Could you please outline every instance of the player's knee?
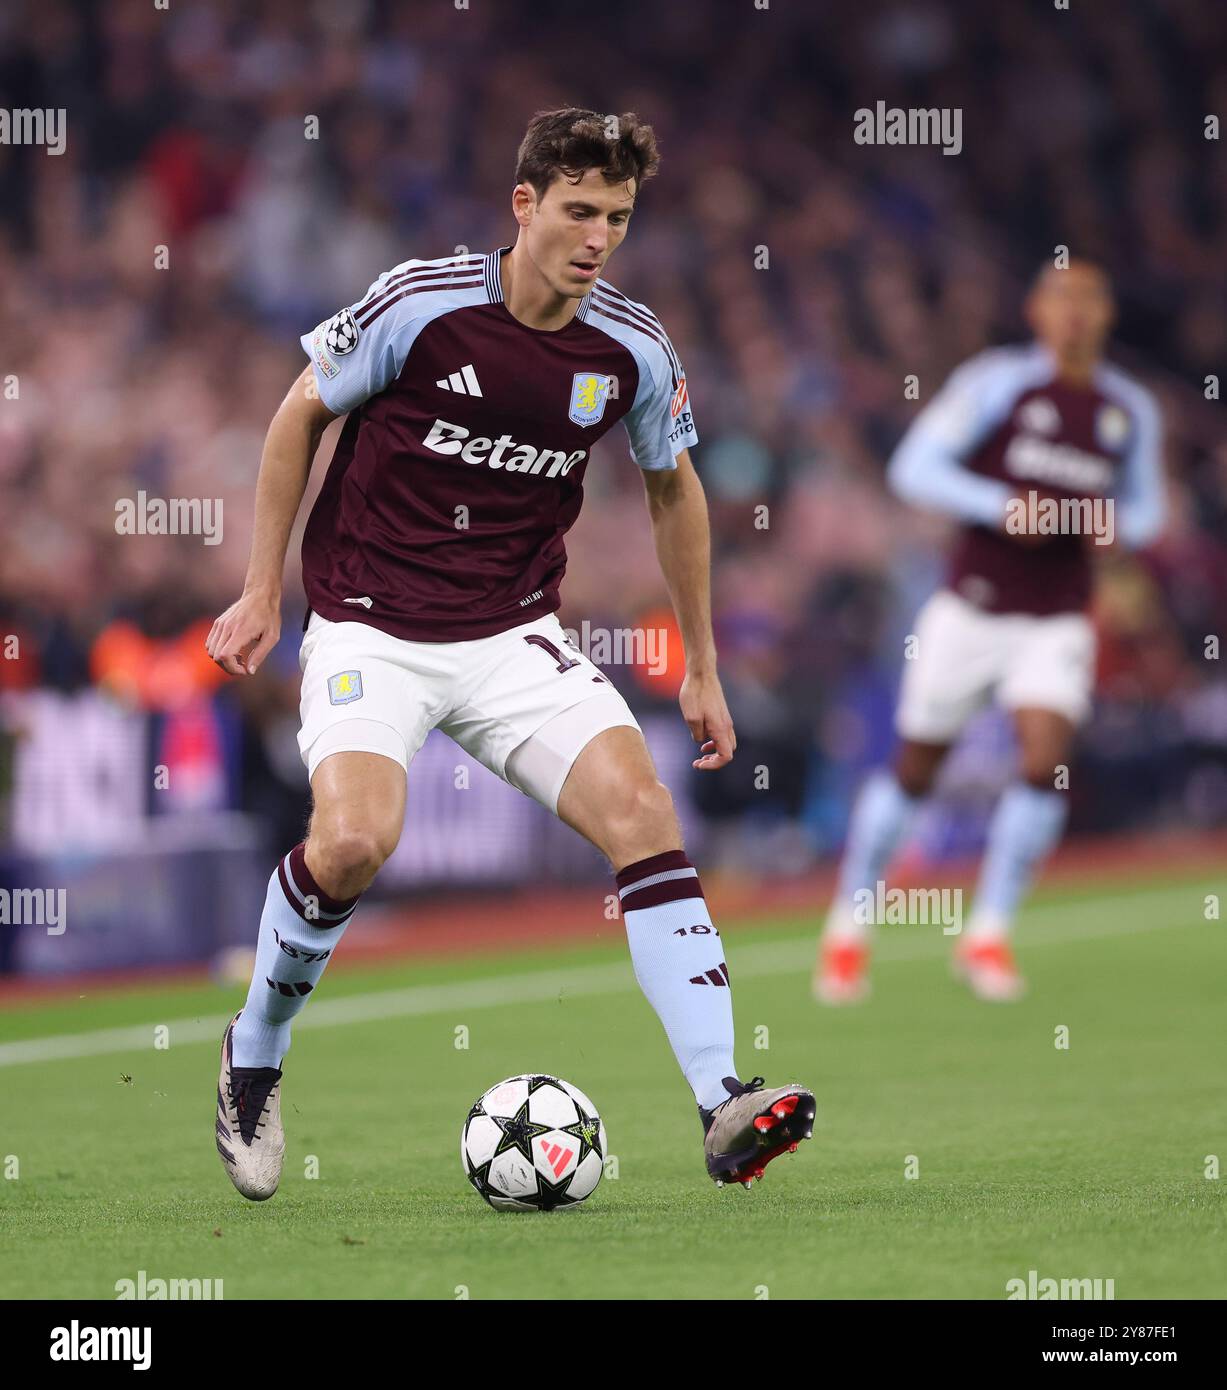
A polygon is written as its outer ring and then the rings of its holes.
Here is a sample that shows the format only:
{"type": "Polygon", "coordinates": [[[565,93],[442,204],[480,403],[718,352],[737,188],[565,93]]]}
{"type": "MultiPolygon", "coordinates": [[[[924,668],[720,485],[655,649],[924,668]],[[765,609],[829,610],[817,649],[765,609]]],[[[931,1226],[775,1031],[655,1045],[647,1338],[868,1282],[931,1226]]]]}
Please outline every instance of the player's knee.
{"type": "Polygon", "coordinates": [[[679,841],[680,833],[672,796],[666,787],[657,780],[644,780],[630,785],[615,796],[609,808],[605,825],[607,849],[621,853],[641,851],[645,854],[656,852],[652,847],[658,842],[679,841]]]}
{"type": "Polygon", "coordinates": [[[903,753],[896,762],[894,770],[895,778],[903,792],[910,798],[922,798],[928,795],[932,789],[936,777],[937,765],[929,761],[908,756],[903,753]]]}
{"type": "Polygon", "coordinates": [[[1020,779],[1029,786],[1040,791],[1052,791],[1058,787],[1063,765],[1050,757],[1039,756],[1032,758],[1024,757],[1021,762],[1019,773],[1020,779]]]}
{"type": "Polygon", "coordinates": [[[394,843],[376,827],[358,822],[324,822],[313,826],[308,841],[308,863],[323,890],[331,896],[345,898],[365,890],[394,848],[394,843]]]}
{"type": "Polygon", "coordinates": [[[672,794],[659,780],[641,785],[636,791],[635,799],[636,817],[639,823],[666,834],[675,830],[678,824],[672,794]]]}

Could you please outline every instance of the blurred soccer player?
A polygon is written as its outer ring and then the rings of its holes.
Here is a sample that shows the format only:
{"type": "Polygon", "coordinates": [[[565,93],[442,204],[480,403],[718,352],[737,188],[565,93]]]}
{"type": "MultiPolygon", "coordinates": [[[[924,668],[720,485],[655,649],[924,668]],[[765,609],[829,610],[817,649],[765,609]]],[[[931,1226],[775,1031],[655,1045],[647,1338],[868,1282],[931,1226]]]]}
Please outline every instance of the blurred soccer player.
{"type": "Polygon", "coordinates": [[[896,493],[912,504],[946,513],[962,523],[944,585],[917,615],[915,658],[905,662],[896,721],[900,741],[893,768],[870,777],[854,805],[837,887],[826,923],[814,979],[815,997],[826,1003],[849,1003],[866,995],[871,913],[864,910],[950,748],[974,713],[992,697],[1011,713],[1020,765],[990,819],[985,854],[968,927],[955,948],[954,969],[983,1000],[1013,1000],[1024,988],[1008,941],[1012,919],[1038,868],[1061,835],[1069,804],[1058,784],[1058,768],[1067,766],[1076,729],[1089,713],[1096,648],[1087,609],[1092,589],[1092,553],[1103,540],[1141,547],[1158,535],[1163,511],[1159,413],[1149,392],[1100,358],[1115,313],[1110,284],[1098,265],[1079,260],[1041,272],[1024,306],[1036,343],[986,351],[961,366],[912,424],[889,462],[888,478],[896,493]]]}
{"type": "Polygon", "coordinates": [[[564,537],[578,515],[591,446],[621,420],[643,478],[656,547],[683,634],[687,668],[679,705],[702,754],[693,766],[716,771],[734,756],[735,735],[717,674],[710,615],[708,510],[687,448],[697,442],[684,371],[659,320],[599,277],[625,236],[640,186],[657,168],[655,137],[639,120],[570,108],[536,115],[520,146],[512,206],[519,230],[515,247],[400,264],[301,341],[311,362],[273,417],[258,478],[253,550],[243,596],[214,623],[207,649],[231,674],[253,675],[277,640],[284,554],[321,432],[334,417],[349,415],[303,538],[303,575],[309,606],[302,647],[301,750],[312,783],[313,811],[306,840],[286,853],[269,880],[250,994],[223,1037],[216,1144],[235,1187],[254,1200],[273,1195],[282,1165],[280,1079],[293,1018],[306,1004],[365,891],[401,836],[408,764],[436,726],[499,777],[548,808],[601,849],[613,864],[637,979],[660,1019],[701,1112],[707,1168],[713,1179],[745,1181],[813,1128],[814,1097],[796,1085],[764,1091],[761,1077],[744,1084],[736,1076],[728,968],[667,790],[660,782],[637,722],[620,694],[568,640],[556,616],[566,559],[564,537]]]}

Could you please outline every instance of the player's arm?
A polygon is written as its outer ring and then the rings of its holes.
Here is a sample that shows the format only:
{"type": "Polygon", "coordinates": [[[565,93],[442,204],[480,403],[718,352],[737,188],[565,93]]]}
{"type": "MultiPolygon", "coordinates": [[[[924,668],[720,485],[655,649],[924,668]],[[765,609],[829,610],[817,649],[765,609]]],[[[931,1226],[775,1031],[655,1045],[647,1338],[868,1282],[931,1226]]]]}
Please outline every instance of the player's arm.
{"type": "Polygon", "coordinates": [[[336,416],[317,396],[312,368],[308,366],[292,386],[272,419],[264,445],[255,492],[255,513],[251,551],[242,597],[215,620],[206,644],[209,655],[231,675],[253,675],[279,638],[282,577],[290,533],[305,491],[311,465],[323,431],[336,416]]]}
{"type": "Polygon", "coordinates": [[[206,645],[211,655],[231,674],[253,674],[279,637],[281,585],[286,549],[320,437],[330,421],[348,413],[385,388],[401,370],[411,337],[405,331],[407,317],[389,302],[402,274],[418,263],[409,260],[380,276],[357,304],[346,307],[299,338],[311,364],[293,385],[274,417],[267,436],[257,484],[252,550],[243,597],[216,620],[206,645]]]}
{"type": "Polygon", "coordinates": [[[1121,478],[1115,495],[1116,535],[1125,546],[1132,549],[1145,547],[1154,541],[1162,530],[1165,519],[1165,496],[1162,462],[1162,425],[1159,409],[1151,396],[1139,388],[1133,410],[1135,427],[1130,445],[1122,461],[1121,478]]]}
{"type": "Polygon", "coordinates": [[[1004,529],[1011,492],[1007,483],[977,474],[965,466],[965,460],[987,435],[1001,406],[1003,373],[993,365],[993,354],[983,354],[956,370],[932,401],[915,418],[892,455],[887,468],[887,481],[896,495],[915,506],[940,512],[963,522],[1004,529]]]}
{"type": "Polygon", "coordinates": [[[701,756],[692,763],[696,769],[713,770],[727,765],[735,752],[736,738],[716,669],[716,651],[712,628],[710,585],[710,529],[704,490],[685,447],[675,456],[675,468],[642,471],[656,551],[682,634],[687,669],[678,701],[693,738],[701,745],[701,756]]]}

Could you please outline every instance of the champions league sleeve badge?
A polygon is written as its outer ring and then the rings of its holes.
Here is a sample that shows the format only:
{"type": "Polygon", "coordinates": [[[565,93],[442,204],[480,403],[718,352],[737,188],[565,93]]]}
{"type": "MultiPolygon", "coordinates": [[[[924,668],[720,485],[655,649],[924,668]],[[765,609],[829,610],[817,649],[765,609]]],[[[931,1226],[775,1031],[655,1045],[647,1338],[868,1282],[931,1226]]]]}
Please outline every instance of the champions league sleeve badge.
{"type": "Polygon", "coordinates": [[[602,419],[606,405],[611,393],[612,377],[590,373],[575,373],[573,378],[568,419],[580,426],[589,426],[597,423],[602,419]]]}
{"type": "Polygon", "coordinates": [[[345,308],[337,313],[324,327],[324,347],[334,356],[341,356],[353,351],[357,344],[360,332],[350,308],[345,308]]]}

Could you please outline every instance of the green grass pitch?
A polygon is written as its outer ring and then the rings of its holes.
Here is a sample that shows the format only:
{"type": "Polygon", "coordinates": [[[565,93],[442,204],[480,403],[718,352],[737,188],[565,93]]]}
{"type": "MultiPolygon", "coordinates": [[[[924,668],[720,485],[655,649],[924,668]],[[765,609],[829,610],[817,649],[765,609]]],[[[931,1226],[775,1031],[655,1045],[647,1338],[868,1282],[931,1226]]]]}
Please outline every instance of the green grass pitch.
{"type": "Polygon", "coordinates": [[[0,1020],[0,1297],[113,1298],[121,1278],[223,1279],[224,1297],[527,1298],[1004,1298],[1009,1278],[1113,1278],[1116,1298],[1227,1296],[1227,1222],[1210,1155],[1225,1161],[1223,997],[1227,924],[1205,920],[1204,901],[1222,881],[1172,878],[1041,893],[1022,918],[1017,947],[1032,990],[1019,1005],[978,1004],[948,977],[948,941],[936,928],[888,927],[880,944],[872,1000],[855,1010],[819,1010],[807,987],[816,921],[792,917],[749,930],[725,923],[743,1074],[809,1083],[819,1098],[814,1141],[774,1163],[754,1190],[715,1189],[704,1173],[697,1116],[658,1024],[636,989],[626,954],[609,947],[528,952],[331,974],[299,1020],[282,1090],[288,1149],[281,1189],[269,1204],[247,1204],[228,1185],[212,1143],[218,1033],[242,990],[215,986],[160,988],[8,1010],[0,1020]],[[460,1170],[457,1136],[471,1100],[503,1075],[552,1071],[582,1087],[600,1106],[619,1168],[581,1209],[547,1215],[494,1213],[468,1188],[460,1170]],[[28,1061],[31,1040],[55,1038],[61,1055],[28,1061]],[[169,1047],[154,1047],[157,1024],[168,1026],[169,1047]]]}

